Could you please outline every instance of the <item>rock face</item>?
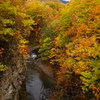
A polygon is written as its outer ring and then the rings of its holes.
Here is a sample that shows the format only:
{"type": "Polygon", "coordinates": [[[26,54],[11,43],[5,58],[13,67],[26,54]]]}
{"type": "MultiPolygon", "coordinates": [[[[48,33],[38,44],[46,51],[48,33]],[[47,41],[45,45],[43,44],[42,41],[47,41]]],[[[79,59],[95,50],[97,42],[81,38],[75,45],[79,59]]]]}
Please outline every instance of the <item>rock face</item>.
{"type": "Polygon", "coordinates": [[[25,63],[24,60],[18,58],[15,62],[12,62],[14,63],[10,65],[8,70],[4,71],[5,72],[0,72],[0,100],[18,100],[19,96],[19,90],[21,86],[22,82],[24,79],[25,78],[23,74],[24,72],[25,67],[25,63]]]}

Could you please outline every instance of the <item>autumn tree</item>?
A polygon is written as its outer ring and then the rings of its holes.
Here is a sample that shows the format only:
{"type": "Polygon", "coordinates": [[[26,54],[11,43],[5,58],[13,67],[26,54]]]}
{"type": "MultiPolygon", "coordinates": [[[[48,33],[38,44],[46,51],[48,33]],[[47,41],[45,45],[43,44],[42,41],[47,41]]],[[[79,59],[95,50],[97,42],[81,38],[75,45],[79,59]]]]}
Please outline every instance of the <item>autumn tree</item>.
{"type": "Polygon", "coordinates": [[[89,99],[93,98],[93,99],[97,100],[100,98],[99,94],[100,94],[99,86],[100,82],[100,62],[100,37],[99,33],[100,23],[99,25],[100,17],[100,10],[99,12],[100,6],[100,1],[98,0],[73,0],[69,2],[71,3],[66,4],[61,10],[62,13],[60,14],[59,25],[56,25],[58,34],[54,35],[52,39],[52,45],[53,45],[50,51],[52,51],[48,56],[53,64],[57,63],[61,66],[59,70],[57,72],[58,81],[57,82],[58,92],[54,95],[59,94],[55,97],[59,100],[64,100],[64,98],[68,98],[68,97],[73,95],[76,100],[79,99],[89,99]],[[81,89],[84,91],[82,92],[80,94],[81,89]],[[73,79],[77,78],[76,79],[76,80],[73,79]]]}
{"type": "MultiPolygon", "coordinates": [[[[31,28],[32,29],[31,25],[34,25],[34,21],[30,16],[26,14],[24,6],[24,2],[19,0],[4,0],[0,1],[0,53],[1,51],[0,55],[1,57],[0,70],[3,70],[2,58],[7,58],[8,60],[12,53],[12,56],[14,52],[19,52],[21,55],[26,54],[25,49],[27,43],[26,38],[30,33],[31,28]]],[[[6,67],[4,64],[4,68],[6,67]]],[[[6,61],[5,59],[4,63],[6,61]]]]}

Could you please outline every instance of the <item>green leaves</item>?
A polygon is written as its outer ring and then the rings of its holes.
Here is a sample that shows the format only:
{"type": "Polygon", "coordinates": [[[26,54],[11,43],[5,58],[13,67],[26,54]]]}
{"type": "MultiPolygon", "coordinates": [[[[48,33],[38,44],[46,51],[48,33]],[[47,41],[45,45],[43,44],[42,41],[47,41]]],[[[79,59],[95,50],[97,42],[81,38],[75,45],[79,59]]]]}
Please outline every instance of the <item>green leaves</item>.
{"type": "Polygon", "coordinates": [[[24,26],[25,27],[32,26],[30,25],[35,25],[35,21],[31,19],[25,19],[27,20],[23,20],[22,22],[24,26]]]}
{"type": "Polygon", "coordinates": [[[0,61],[0,71],[4,71],[8,69],[9,68],[5,65],[3,65],[0,61]]]}
{"type": "MultiPolygon", "coordinates": [[[[12,15],[10,14],[15,14],[16,16],[17,12],[17,8],[15,6],[11,5],[11,4],[10,0],[9,0],[2,2],[0,5],[0,11],[4,13],[9,14],[12,15]]],[[[6,15],[8,16],[10,15],[6,15]]]]}
{"type": "Polygon", "coordinates": [[[81,75],[80,79],[81,79],[83,84],[82,87],[82,88],[84,92],[89,92],[87,91],[92,90],[92,85],[94,84],[97,88],[98,84],[98,83],[100,79],[100,60],[96,60],[94,61],[90,64],[91,70],[87,70],[87,71],[81,73],[81,75]]]}
{"type": "Polygon", "coordinates": [[[49,37],[47,38],[43,41],[42,45],[39,50],[39,53],[43,54],[42,59],[43,60],[47,60],[49,55],[50,55],[50,50],[52,46],[52,43],[50,38],[49,37]]]}
{"type": "Polygon", "coordinates": [[[14,34],[13,33],[13,29],[11,28],[4,28],[2,32],[3,32],[4,35],[9,35],[13,36],[14,34]]]}
{"type": "Polygon", "coordinates": [[[59,47],[65,47],[65,44],[69,43],[70,41],[71,43],[71,39],[70,38],[63,35],[58,35],[55,39],[55,45],[59,47]]]}
{"type": "Polygon", "coordinates": [[[11,19],[3,19],[2,21],[2,25],[3,23],[5,27],[7,24],[14,25],[16,23],[11,19]]]}
{"type": "Polygon", "coordinates": [[[90,67],[95,68],[100,68],[100,59],[95,59],[90,65],[90,67]]]}

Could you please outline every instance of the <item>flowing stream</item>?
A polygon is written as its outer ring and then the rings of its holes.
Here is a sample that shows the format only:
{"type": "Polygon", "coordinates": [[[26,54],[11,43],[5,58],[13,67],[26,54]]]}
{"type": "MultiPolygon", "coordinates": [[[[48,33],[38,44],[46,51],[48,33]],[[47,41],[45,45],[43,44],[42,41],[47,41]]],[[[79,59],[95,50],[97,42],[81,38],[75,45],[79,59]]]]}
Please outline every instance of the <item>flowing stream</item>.
{"type": "Polygon", "coordinates": [[[52,70],[51,71],[50,67],[51,69],[50,64],[43,63],[39,57],[38,59],[38,54],[37,54],[33,52],[34,53],[31,53],[29,58],[27,62],[28,71],[26,73],[26,86],[27,100],[48,100],[49,97],[51,93],[52,93],[55,86],[55,82],[53,77],[52,70]]]}

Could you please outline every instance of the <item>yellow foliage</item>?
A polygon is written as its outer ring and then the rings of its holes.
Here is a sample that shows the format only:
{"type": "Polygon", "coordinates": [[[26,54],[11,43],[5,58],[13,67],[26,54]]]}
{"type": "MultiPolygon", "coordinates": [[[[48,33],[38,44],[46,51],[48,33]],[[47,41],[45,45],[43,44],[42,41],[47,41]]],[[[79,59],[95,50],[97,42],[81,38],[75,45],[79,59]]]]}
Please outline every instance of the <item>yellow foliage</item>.
{"type": "Polygon", "coordinates": [[[18,46],[20,54],[24,56],[25,56],[29,55],[27,53],[27,49],[26,51],[27,47],[28,41],[24,39],[21,39],[18,46]]]}

